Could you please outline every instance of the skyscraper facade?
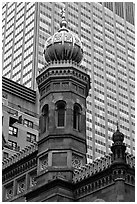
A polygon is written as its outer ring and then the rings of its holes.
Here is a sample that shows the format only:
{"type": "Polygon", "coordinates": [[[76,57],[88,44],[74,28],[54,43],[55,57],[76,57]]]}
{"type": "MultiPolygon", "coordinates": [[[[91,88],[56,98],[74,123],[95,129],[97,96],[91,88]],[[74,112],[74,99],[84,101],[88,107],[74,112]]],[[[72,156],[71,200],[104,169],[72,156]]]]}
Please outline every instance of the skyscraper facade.
{"type": "Polygon", "coordinates": [[[91,88],[87,102],[87,144],[88,150],[87,155],[88,159],[93,159],[109,152],[109,148],[112,142],[112,136],[117,120],[121,130],[125,135],[125,142],[130,153],[134,154],[135,146],[135,103],[134,99],[135,79],[135,37],[134,14],[134,4],[131,2],[103,2],[99,3],[93,2],[75,2],[63,3],[59,2],[41,3],[13,3],[7,3],[3,4],[3,25],[2,29],[3,35],[3,75],[27,87],[36,90],[36,84],[35,79],[39,72],[45,64],[43,53],[45,42],[49,36],[54,34],[59,28],[59,23],[61,19],[61,10],[65,5],[66,11],[66,18],[69,30],[78,35],[83,44],[84,54],[82,65],[86,67],[87,71],[91,78],[91,88]]]}

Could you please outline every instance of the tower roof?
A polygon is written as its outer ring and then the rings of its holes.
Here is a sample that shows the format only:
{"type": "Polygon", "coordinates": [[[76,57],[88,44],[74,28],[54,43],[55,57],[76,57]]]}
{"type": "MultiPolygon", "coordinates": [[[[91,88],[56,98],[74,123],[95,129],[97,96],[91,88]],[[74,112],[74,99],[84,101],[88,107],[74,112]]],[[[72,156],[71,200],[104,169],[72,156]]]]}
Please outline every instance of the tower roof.
{"type": "Polygon", "coordinates": [[[117,123],[117,129],[115,133],[113,134],[112,139],[114,143],[118,143],[116,142],[120,143],[119,142],[123,143],[124,139],[124,134],[120,132],[118,124],[118,121],[117,123]]]}
{"type": "Polygon", "coordinates": [[[63,60],[71,60],[77,63],[80,63],[83,57],[83,51],[82,44],[78,36],[77,36],[68,30],[67,26],[67,22],[65,18],[65,9],[62,9],[62,20],[60,24],[60,29],[52,36],[48,38],[45,44],[44,53],[45,58],[46,62],[58,61],[63,60]]]}

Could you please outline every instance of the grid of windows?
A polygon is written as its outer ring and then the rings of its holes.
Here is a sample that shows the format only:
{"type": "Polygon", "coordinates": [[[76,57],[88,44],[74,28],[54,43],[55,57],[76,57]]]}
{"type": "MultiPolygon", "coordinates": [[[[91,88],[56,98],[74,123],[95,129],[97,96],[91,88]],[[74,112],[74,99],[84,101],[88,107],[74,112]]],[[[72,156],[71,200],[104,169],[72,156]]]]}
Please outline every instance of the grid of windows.
{"type": "MultiPolygon", "coordinates": [[[[24,70],[23,64],[28,66],[30,70],[30,68],[28,60],[24,57],[26,54],[32,63],[33,40],[34,36],[34,22],[35,4],[33,3],[24,3],[22,2],[20,3],[15,2],[11,4],[7,3],[8,7],[7,12],[3,13],[3,19],[7,18],[7,20],[5,24],[5,33],[3,33],[3,37],[5,37],[5,45],[3,48],[4,55],[3,62],[3,75],[9,78],[10,77],[15,81],[20,82],[18,83],[22,82],[21,78],[24,74],[24,70]],[[11,73],[9,73],[9,70],[11,70],[11,73]],[[31,56],[30,58],[30,54],[31,52],[31,56]]],[[[31,78],[31,75],[28,76],[31,78]]],[[[26,82],[28,79],[27,77],[26,82]]],[[[28,87],[31,87],[31,83],[30,86],[28,87]]],[[[27,83],[26,86],[28,86],[27,83]]]]}

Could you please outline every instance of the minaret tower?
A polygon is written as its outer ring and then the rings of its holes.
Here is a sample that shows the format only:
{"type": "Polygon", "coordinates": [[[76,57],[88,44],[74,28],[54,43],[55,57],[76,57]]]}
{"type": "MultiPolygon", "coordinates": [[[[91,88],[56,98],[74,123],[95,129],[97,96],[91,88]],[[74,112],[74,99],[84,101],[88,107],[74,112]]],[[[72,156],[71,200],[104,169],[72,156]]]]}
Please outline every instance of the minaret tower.
{"type": "Polygon", "coordinates": [[[47,39],[44,50],[44,56],[47,64],[37,78],[37,82],[40,95],[40,130],[38,146],[38,167],[37,171],[38,179],[38,185],[42,185],[59,177],[63,179],[71,182],[72,178],[72,173],[76,167],[78,168],[86,163],[86,100],[90,87],[90,78],[87,74],[85,68],[80,65],[80,63],[83,57],[83,51],[81,42],[79,38],[70,32],[67,28],[67,22],[65,19],[65,12],[63,8],[62,15],[62,20],[60,24],[60,28],[57,33],[47,39]]]}
{"type": "Polygon", "coordinates": [[[126,162],[126,155],[125,150],[126,152],[126,147],[124,143],[123,144],[124,138],[123,132],[122,134],[119,130],[119,126],[117,121],[117,129],[115,133],[113,135],[112,139],[114,143],[113,143],[111,147],[112,155],[113,165],[116,164],[125,164],[126,162]]]}
{"type": "Polygon", "coordinates": [[[126,147],[123,141],[124,141],[124,134],[120,132],[118,122],[117,123],[117,129],[115,133],[114,133],[112,137],[113,143],[111,147],[112,155],[112,162],[111,166],[112,170],[113,180],[115,182],[116,196],[116,201],[119,202],[123,202],[124,200],[124,196],[123,196],[127,190],[126,191],[125,183],[127,175],[128,166],[126,162],[126,147]]]}
{"type": "Polygon", "coordinates": [[[117,193],[119,196],[120,198],[123,193],[124,196],[125,190],[125,185],[124,185],[127,173],[127,166],[128,166],[126,162],[126,147],[123,141],[124,141],[124,137],[123,133],[121,133],[119,129],[118,122],[117,123],[117,129],[115,133],[114,133],[112,138],[113,142],[112,147],[111,145],[112,157],[112,163],[111,165],[112,169],[113,179],[116,185],[117,193]]]}

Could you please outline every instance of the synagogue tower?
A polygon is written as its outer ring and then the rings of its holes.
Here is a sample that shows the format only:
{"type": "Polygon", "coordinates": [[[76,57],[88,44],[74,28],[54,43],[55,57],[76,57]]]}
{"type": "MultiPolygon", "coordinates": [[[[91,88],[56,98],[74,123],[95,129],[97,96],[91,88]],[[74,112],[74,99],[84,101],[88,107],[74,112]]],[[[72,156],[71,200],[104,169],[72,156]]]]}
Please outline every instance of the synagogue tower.
{"type": "Polygon", "coordinates": [[[83,57],[83,51],[81,42],[79,38],[70,32],[67,28],[67,23],[65,19],[65,13],[63,9],[62,14],[62,20],[60,24],[60,28],[57,33],[47,39],[44,50],[44,54],[47,65],[43,69],[37,78],[37,80],[40,96],[40,130],[38,146],[38,182],[40,185],[54,178],[59,175],[65,179],[71,181],[72,179],[72,173],[74,169],[84,165],[86,162],[86,100],[90,87],[90,78],[84,67],[80,66],[80,63],[83,57]]]}

